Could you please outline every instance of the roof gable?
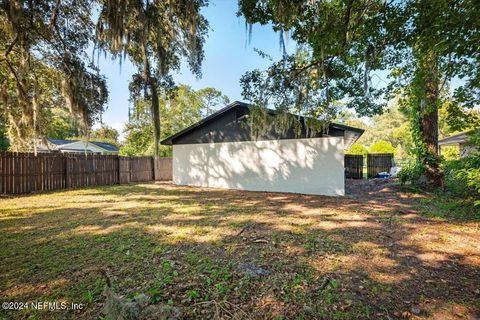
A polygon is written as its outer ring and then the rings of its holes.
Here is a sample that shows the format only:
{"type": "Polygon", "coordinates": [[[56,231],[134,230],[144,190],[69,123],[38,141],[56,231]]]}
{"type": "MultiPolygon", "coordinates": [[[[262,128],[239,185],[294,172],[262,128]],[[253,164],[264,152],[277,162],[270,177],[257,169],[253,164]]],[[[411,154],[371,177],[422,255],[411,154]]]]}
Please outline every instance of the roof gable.
{"type": "MultiPolygon", "coordinates": [[[[161,141],[162,145],[185,144],[212,143],[265,140],[290,139],[308,138],[328,136],[345,136],[347,148],[349,146],[360,137],[364,130],[339,124],[331,123],[329,127],[328,133],[316,133],[312,136],[304,126],[300,135],[295,134],[293,128],[282,134],[277,133],[273,131],[255,139],[252,136],[247,124],[244,120],[249,115],[249,105],[241,102],[235,101],[224,108],[203,119],[196,123],[161,141]]],[[[270,113],[275,113],[271,109],[270,113]]]]}

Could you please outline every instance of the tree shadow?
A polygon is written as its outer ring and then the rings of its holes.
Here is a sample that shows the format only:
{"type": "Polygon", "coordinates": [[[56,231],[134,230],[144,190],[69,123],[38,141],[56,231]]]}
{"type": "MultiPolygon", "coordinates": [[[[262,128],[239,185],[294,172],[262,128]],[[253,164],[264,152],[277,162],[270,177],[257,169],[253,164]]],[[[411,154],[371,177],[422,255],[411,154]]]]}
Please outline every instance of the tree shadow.
{"type": "MultiPolygon", "coordinates": [[[[18,301],[61,298],[88,303],[88,308],[81,313],[65,312],[65,317],[86,319],[98,316],[101,310],[103,281],[96,270],[103,269],[111,276],[116,291],[130,296],[144,292],[165,303],[169,301],[183,308],[185,318],[211,317],[215,315],[214,302],[222,305],[221,317],[272,318],[276,316],[287,318],[385,318],[418,317],[445,318],[466,317],[475,318],[479,316],[480,256],[478,228],[470,224],[435,220],[419,215],[410,200],[382,200],[332,197],[180,187],[167,184],[140,185],[105,187],[37,196],[38,203],[27,203],[29,197],[10,198],[5,206],[14,209],[0,217],[0,284],[5,300],[18,301]],[[238,265],[248,263],[269,271],[267,276],[253,277],[238,270],[238,265]]],[[[5,316],[15,318],[20,314],[2,311],[5,316]]],[[[52,314],[39,312],[39,317],[48,318],[52,314]]],[[[29,311],[19,315],[30,316],[29,311]]]]}

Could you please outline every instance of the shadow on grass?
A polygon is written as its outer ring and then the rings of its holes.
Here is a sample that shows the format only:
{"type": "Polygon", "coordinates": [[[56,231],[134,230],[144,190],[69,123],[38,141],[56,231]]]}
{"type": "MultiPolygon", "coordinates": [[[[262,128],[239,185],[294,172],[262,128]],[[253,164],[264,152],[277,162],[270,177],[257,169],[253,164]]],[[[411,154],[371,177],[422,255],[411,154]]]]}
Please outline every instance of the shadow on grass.
{"type": "MultiPolygon", "coordinates": [[[[428,219],[415,213],[415,202],[384,190],[385,194],[367,198],[344,198],[178,187],[165,184],[117,186],[61,192],[38,196],[35,203],[28,204],[29,197],[8,200],[14,209],[0,217],[0,288],[7,301],[65,300],[87,304],[87,308],[78,314],[71,311],[58,313],[60,318],[94,318],[100,314],[104,281],[97,272],[102,268],[111,276],[116,291],[131,296],[146,292],[157,302],[172,303],[183,308],[185,318],[211,317],[266,318],[393,318],[406,316],[410,313],[433,318],[458,314],[475,318],[478,314],[480,275],[479,269],[478,232],[466,225],[464,229],[458,229],[458,224],[428,219]],[[238,270],[238,265],[249,263],[269,271],[269,276],[256,278],[238,270]],[[457,239],[461,239],[466,242],[459,247],[457,239]]],[[[27,310],[22,313],[2,310],[5,317],[32,316],[50,318],[52,313],[27,310]]]]}

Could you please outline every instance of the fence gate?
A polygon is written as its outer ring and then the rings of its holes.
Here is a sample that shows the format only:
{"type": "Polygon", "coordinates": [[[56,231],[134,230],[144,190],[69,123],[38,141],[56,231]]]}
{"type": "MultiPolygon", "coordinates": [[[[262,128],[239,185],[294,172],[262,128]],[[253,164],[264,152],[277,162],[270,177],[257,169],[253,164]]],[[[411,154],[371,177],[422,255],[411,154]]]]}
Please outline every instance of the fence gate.
{"type": "Polygon", "coordinates": [[[383,154],[377,153],[379,154],[367,154],[367,178],[373,178],[377,177],[378,173],[383,172],[389,172],[393,165],[393,153],[381,153],[383,154]]]}
{"type": "Polygon", "coordinates": [[[344,163],[345,169],[345,178],[354,179],[362,179],[363,177],[363,156],[361,155],[347,155],[349,154],[345,155],[344,163]]]}

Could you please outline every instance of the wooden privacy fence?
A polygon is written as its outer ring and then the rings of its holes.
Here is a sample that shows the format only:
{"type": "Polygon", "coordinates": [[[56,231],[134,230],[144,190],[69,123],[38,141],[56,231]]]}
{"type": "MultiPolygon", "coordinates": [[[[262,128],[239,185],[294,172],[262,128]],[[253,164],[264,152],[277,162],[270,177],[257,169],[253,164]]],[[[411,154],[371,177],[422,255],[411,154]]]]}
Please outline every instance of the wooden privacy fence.
{"type": "Polygon", "coordinates": [[[19,194],[40,191],[85,187],[157,180],[170,180],[172,176],[171,158],[139,157],[123,157],[111,155],[58,154],[48,153],[35,155],[31,153],[21,153],[1,152],[0,157],[0,194],[19,194]]]}
{"type": "Polygon", "coordinates": [[[367,178],[375,178],[381,172],[389,172],[393,165],[393,161],[394,155],[391,153],[382,153],[372,154],[368,153],[367,156],[367,178]]]}
{"type": "Polygon", "coordinates": [[[344,165],[345,169],[345,177],[351,179],[363,179],[363,156],[361,155],[352,155],[346,154],[345,157],[344,165]]]}
{"type": "Polygon", "coordinates": [[[157,157],[154,164],[155,166],[154,170],[155,174],[155,180],[167,181],[173,179],[173,169],[172,158],[163,158],[157,157]]]}

